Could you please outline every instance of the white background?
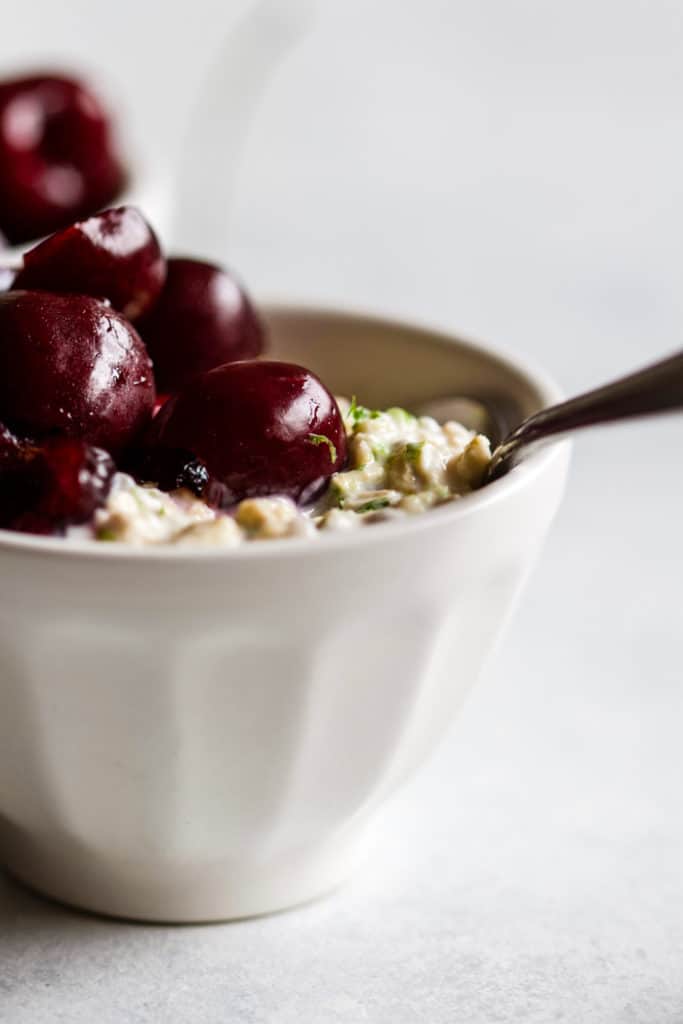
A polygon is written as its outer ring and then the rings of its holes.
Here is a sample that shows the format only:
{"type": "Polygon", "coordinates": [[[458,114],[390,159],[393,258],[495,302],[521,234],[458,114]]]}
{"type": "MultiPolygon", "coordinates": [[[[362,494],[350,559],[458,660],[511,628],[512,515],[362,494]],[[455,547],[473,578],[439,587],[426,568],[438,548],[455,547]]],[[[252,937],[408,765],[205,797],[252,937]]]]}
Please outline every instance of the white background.
{"type": "MultiPolygon", "coordinates": [[[[566,503],[508,637],[443,747],[387,811],[373,861],[330,900],[287,915],[221,927],[170,929],[120,925],[70,914],[0,881],[0,1020],[20,1024],[48,1021],[267,1024],[459,1024],[575,1022],[683,1023],[683,686],[680,637],[683,630],[682,422],[671,420],[583,437],[578,443],[566,503]]],[[[505,345],[549,369],[569,393],[680,347],[683,341],[683,9],[675,0],[507,0],[319,0],[316,24],[275,72],[225,187],[234,197],[221,252],[257,292],[338,301],[408,315],[505,345]]],[[[156,4],[35,1],[3,20],[0,54],[5,67],[70,60],[99,74],[120,100],[138,150],[148,164],[170,171],[187,151],[188,124],[197,124],[196,92],[244,4],[202,0],[156,4]]],[[[219,127],[229,149],[237,133],[228,116],[219,127]]],[[[259,64],[243,53],[240,75],[259,64]]]]}

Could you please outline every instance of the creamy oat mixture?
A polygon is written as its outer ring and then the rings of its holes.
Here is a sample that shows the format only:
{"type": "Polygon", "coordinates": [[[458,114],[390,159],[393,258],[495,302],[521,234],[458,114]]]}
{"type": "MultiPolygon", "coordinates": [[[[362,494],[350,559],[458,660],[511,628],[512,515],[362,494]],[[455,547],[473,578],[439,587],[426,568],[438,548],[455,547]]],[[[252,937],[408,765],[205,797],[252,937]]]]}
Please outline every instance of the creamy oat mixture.
{"type": "Polygon", "coordinates": [[[73,528],[68,536],[139,545],[164,544],[221,547],[237,546],[245,541],[303,536],[316,537],[320,531],[347,530],[386,520],[421,513],[434,506],[452,501],[479,487],[491,456],[488,439],[456,422],[439,423],[428,416],[416,417],[402,409],[371,410],[345,399],[338,399],[347,429],[349,455],[347,469],[334,475],[324,496],[311,508],[301,509],[285,497],[252,498],[241,501],[230,513],[215,511],[186,490],[166,493],[150,486],[140,486],[126,474],[117,474],[105,507],[97,512],[92,526],[73,528]]]}

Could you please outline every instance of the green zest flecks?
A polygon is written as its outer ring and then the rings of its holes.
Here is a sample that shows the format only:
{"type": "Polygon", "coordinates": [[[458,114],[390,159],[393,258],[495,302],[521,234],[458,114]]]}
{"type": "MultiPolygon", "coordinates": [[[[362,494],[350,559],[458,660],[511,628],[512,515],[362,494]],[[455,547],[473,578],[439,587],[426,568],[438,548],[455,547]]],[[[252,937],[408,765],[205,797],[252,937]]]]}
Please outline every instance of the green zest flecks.
{"type": "Polygon", "coordinates": [[[306,439],[315,446],[325,445],[330,458],[329,485],[312,507],[300,508],[289,498],[276,495],[244,500],[227,513],[213,509],[186,491],[166,493],[152,487],[141,486],[124,474],[118,474],[105,506],[96,513],[92,528],[96,540],[146,544],[224,546],[289,537],[315,536],[319,531],[356,529],[363,525],[417,514],[465,495],[480,486],[490,459],[489,441],[455,422],[440,423],[428,416],[416,417],[399,406],[381,412],[340,397],[338,401],[345,425],[348,457],[339,472],[334,472],[340,452],[329,436],[311,432],[306,439]]]}
{"type": "Polygon", "coordinates": [[[364,513],[381,510],[389,507],[391,503],[389,498],[379,498],[368,501],[353,510],[358,513],[364,513]]]}
{"type": "Polygon", "coordinates": [[[348,431],[353,433],[353,428],[366,420],[378,418],[382,413],[378,410],[372,410],[358,403],[354,395],[345,418],[348,431]]]}
{"type": "Polygon", "coordinates": [[[111,542],[119,540],[118,536],[114,530],[105,527],[98,530],[95,538],[99,541],[109,541],[111,542]]]}
{"type": "Polygon", "coordinates": [[[328,446],[330,456],[330,460],[332,463],[336,462],[337,456],[337,449],[333,442],[326,435],[318,434],[309,434],[308,439],[312,444],[317,445],[324,444],[328,446]]]}
{"type": "Polygon", "coordinates": [[[386,410],[386,415],[390,416],[397,424],[405,426],[416,424],[416,417],[402,408],[398,407],[392,407],[386,410]]]}

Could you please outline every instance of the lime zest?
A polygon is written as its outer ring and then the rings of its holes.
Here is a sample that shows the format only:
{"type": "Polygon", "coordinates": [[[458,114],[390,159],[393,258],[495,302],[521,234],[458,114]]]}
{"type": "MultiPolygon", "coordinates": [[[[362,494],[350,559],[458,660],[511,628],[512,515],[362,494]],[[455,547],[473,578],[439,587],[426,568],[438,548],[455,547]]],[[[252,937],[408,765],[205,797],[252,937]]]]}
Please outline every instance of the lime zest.
{"type": "Polygon", "coordinates": [[[405,446],[405,458],[409,463],[414,464],[419,460],[425,441],[421,441],[419,442],[408,442],[405,446]]]}
{"type": "Polygon", "coordinates": [[[328,436],[320,434],[310,433],[308,437],[309,442],[317,446],[324,444],[328,446],[331,463],[335,464],[337,457],[337,448],[328,436]]]}
{"type": "Polygon", "coordinates": [[[386,508],[391,504],[390,499],[385,497],[386,498],[376,498],[367,502],[355,509],[356,513],[363,513],[380,510],[386,508]]]}
{"type": "Polygon", "coordinates": [[[96,537],[97,541],[112,542],[118,539],[115,531],[107,527],[103,527],[98,530],[96,537]]]}
{"type": "Polygon", "coordinates": [[[383,414],[378,410],[372,410],[358,403],[355,395],[353,395],[351,401],[346,417],[347,423],[352,430],[359,424],[368,419],[377,419],[383,414]]]}
{"type": "Polygon", "coordinates": [[[400,407],[392,407],[386,410],[386,415],[390,416],[398,425],[406,425],[415,423],[417,418],[406,410],[400,407]]]}

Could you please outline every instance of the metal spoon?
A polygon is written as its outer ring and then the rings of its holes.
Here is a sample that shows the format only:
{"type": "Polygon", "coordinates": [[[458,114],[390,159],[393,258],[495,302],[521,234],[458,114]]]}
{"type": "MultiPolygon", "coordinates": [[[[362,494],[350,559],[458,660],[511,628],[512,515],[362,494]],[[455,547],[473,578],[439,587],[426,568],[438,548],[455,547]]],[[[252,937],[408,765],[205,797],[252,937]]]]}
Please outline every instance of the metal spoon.
{"type": "MultiPolygon", "coordinates": [[[[504,437],[494,450],[484,483],[488,483],[506,474],[527,448],[555,441],[567,433],[584,427],[683,409],[683,350],[668,358],[608,384],[533,414],[504,437]]],[[[434,399],[425,405],[422,411],[440,420],[459,418],[473,429],[496,434],[499,419],[488,405],[471,398],[434,399]]]]}

